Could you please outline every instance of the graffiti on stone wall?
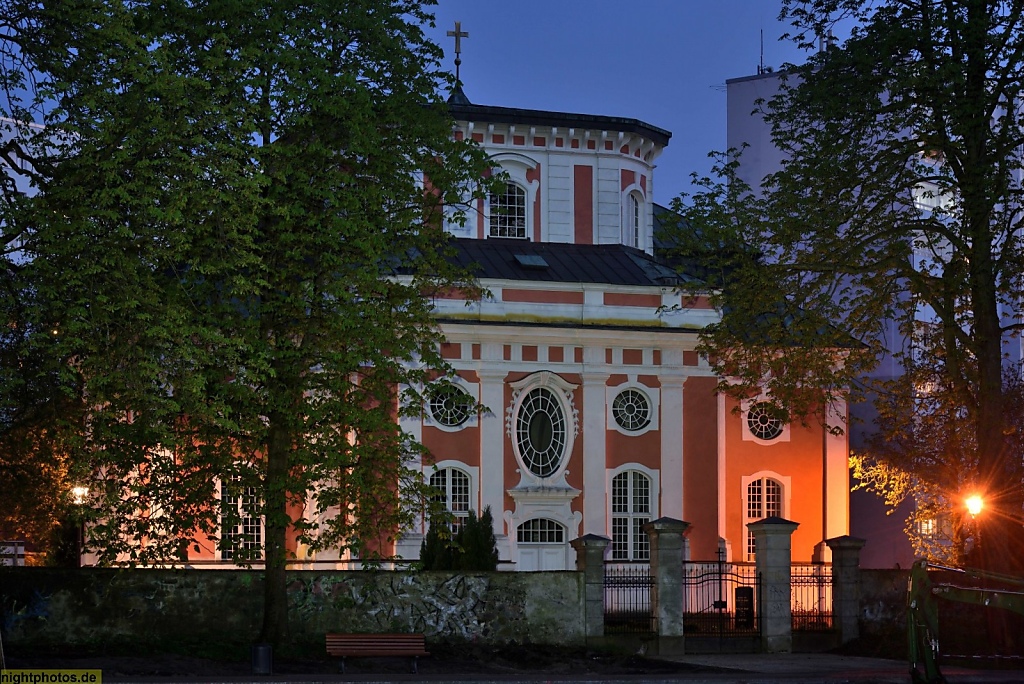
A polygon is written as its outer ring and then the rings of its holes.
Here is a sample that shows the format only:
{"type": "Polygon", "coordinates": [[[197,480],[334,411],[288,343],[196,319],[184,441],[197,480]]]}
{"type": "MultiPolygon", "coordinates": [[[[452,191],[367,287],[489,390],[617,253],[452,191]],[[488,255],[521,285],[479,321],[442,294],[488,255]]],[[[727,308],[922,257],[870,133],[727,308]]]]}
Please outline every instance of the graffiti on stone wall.
{"type": "MultiPolygon", "coordinates": [[[[321,644],[324,632],[420,632],[433,641],[492,643],[578,643],[583,634],[580,576],[576,573],[485,573],[466,575],[437,572],[348,571],[322,572],[289,572],[289,618],[292,635],[300,641],[321,644]]],[[[228,633],[243,641],[256,637],[263,611],[260,572],[133,570],[99,569],[86,573],[46,569],[32,573],[14,572],[0,576],[0,627],[9,643],[93,644],[166,642],[196,643],[228,633]]]]}
{"type": "Polygon", "coordinates": [[[416,581],[409,575],[392,575],[383,582],[371,582],[364,586],[363,605],[379,629],[389,629],[395,626],[404,627],[406,631],[422,632],[430,636],[441,634],[459,639],[472,640],[486,637],[489,628],[487,616],[489,583],[486,577],[453,575],[432,588],[416,581]]]}
{"type": "Polygon", "coordinates": [[[485,575],[459,575],[381,572],[356,575],[320,575],[294,587],[291,595],[295,612],[305,620],[324,614],[346,614],[346,630],[373,632],[420,632],[432,637],[462,640],[486,640],[501,633],[512,634],[525,626],[526,619],[523,595],[506,587],[494,587],[491,578],[485,575]]]}
{"type": "Polygon", "coordinates": [[[10,605],[3,605],[3,632],[10,633],[26,622],[31,623],[48,620],[49,614],[49,608],[50,594],[44,595],[39,591],[35,590],[31,599],[23,603],[14,598],[9,601],[10,605]]]}

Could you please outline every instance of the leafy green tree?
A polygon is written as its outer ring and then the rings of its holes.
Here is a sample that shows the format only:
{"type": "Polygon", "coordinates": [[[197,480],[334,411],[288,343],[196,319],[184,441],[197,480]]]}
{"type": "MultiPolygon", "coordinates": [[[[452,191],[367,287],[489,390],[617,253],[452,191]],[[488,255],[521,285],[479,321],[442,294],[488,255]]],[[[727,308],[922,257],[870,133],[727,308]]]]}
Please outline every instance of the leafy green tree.
{"type": "Polygon", "coordinates": [[[691,230],[679,236],[684,256],[707,262],[709,290],[724,312],[722,322],[706,331],[703,347],[730,381],[723,389],[744,396],[765,385],[777,402],[795,416],[818,416],[836,430],[846,427],[826,410],[846,389],[867,381],[869,394],[879,399],[880,432],[887,448],[869,451],[862,462],[891,468],[889,483],[903,482],[963,526],[963,497],[977,488],[987,496],[987,513],[979,518],[994,568],[1022,569],[1022,452],[1005,414],[1004,354],[1021,330],[1019,296],[1024,268],[1021,231],[1024,134],[1020,107],[1024,77],[1024,0],[785,0],[782,14],[796,29],[792,38],[810,50],[840,20],[853,27],[848,40],[813,53],[804,65],[784,67],[779,94],[760,106],[775,144],[788,161],[753,188],[742,181],[741,158],[732,153],[719,156],[720,180],[705,179],[702,192],[677,204],[691,230]],[[871,384],[865,377],[885,357],[901,364],[895,380],[871,384]]]}
{"type": "Polygon", "coordinates": [[[452,124],[437,92],[450,79],[439,67],[440,50],[422,34],[430,15],[414,0],[172,2],[75,2],[21,5],[32,14],[34,75],[50,104],[45,121],[57,163],[32,206],[31,276],[34,286],[54,307],[64,388],[88,398],[89,411],[80,429],[68,423],[61,437],[69,452],[89,465],[91,506],[96,517],[89,542],[103,563],[181,563],[192,546],[229,551],[239,563],[266,562],[262,640],[278,643],[287,631],[285,572],[290,534],[312,551],[335,547],[372,559],[412,521],[423,482],[408,460],[421,446],[399,428],[397,415],[419,409],[416,387],[448,369],[441,356],[429,295],[439,288],[467,286],[465,275],[450,267],[441,211],[476,193],[486,163],[472,145],[451,139],[452,124]],[[223,530],[246,515],[264,519],[264,538],[253,546],[223,530]],[[222,507],[218,483],[234,495],[236,506],[222,507]]]}
{"type": "Polygon", "coordinates": [[[34,195],[44,186],[53,162],[47,131],[41,126],[47,105],[36,80],[37,65],[33,51],[39,22],[26,3],[1,0],[0,15],[5,18],[0,27],[0,316],[4,322],[0,329],[0,482],[4,482],[4,504],[0,509],[0,538],[26,540],[35,551],[46,551],[49,541],[59,533],[61,520],[75,513],[71,489],[79,474],[59,438],[61,424],[81,424],[84,405],[79,394],[60,392],[59,373],[62,364],[56,339],[59,331],[46,299],[27,275],[28,248],[35,232],[29,209],[34,195]]]}

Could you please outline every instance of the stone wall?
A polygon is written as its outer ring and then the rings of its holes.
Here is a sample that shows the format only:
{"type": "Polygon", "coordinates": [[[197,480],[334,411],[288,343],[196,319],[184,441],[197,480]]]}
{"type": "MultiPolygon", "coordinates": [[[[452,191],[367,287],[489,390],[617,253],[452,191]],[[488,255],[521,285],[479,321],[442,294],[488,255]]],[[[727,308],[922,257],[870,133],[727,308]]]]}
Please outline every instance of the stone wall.
{"type": "MultiPolygon", "coordinates": [[[[583,588],[581,572],[452,574],[436,572],[301,572],[289,573],[289,603],[292,637],[296,643],[322,644],[324,632],[424,632],[430,642],[533,643],[572,645],[584,643],[583,588]]],[[[0,568],[0,622],[5,646],[54,644],[69,648],[103,645],[203,645],[211,641],[251,643],[259,633],[262,599],[262,573],[255,571],[152,570],[0,568]]]]}
{"type": "Polygon", "coordinates": [[[909,570],[875,569],[861,569],[860,574],[861,585],[860,604],[860,630],[862,638],[879,649],[878,654],[899,658],[905,657],[906,652],[907,630],[906,622],[909,570]]]}

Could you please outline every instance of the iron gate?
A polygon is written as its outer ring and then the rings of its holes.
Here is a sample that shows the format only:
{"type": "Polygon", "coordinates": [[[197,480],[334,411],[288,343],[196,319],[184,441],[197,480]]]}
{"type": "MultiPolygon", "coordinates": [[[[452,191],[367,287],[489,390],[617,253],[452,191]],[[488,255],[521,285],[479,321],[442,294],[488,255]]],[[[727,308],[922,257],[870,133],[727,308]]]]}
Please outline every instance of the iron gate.
{"type": "Polygon", "coordinates": [[[753,564],[728,563],[721,559],[711,562],[685,562],[683,570],[684,632],[688,637],[751,637],[760,635],[760,578],[753,564]]]}
{"type": "Polygon", "coordinates": [[[655,621],[651,604],[651,593],[654,581],[649,564],[616,563],[605,565],[604,588],[604,625],[606,634],[650,634],[655,632],[655,621]]]}

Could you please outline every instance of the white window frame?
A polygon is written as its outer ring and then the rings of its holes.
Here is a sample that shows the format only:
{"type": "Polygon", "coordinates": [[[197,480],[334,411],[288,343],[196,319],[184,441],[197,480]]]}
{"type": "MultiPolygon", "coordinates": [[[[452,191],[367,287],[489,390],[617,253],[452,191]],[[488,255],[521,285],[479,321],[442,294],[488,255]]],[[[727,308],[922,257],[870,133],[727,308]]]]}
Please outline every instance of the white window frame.
{"type": "Polygon", "coordinates": [[[516,239],[533,240],[535,228],[534,216],[540,183],[536,180],[532,181],[527,180],[527,173],[536,170],[539,166],[539,162],[523,154],[510,152],[493,155],[490,159],[492,166],[496,171],[506,173],[507,181],[520,187],[525,193],[525,235],[521,238],[504,238],[500,236],[491,236],[490,231],[491,205],[489,192],[484,200],[483,232],[485,238],[506,239],[516,239]]]}
{"type": "Polygon", "coordinates": [[[620,237],[621,244],[639,249],[644,250],[647,238],[647,199],[641,187],[637,184],[631,184],[622,193],[622,207],[620,237]],[[636,212],[634,213],[633,201],[636,201],[636,212]]]}
{"type": "MultiPolygon", "coordinates": [[[[218,478],[215,483],[217,488],[218,497],[218,527],[220,538],[216,546],[216,555],[219,560],[234,562],[239,562],[233,555],[233,550],[226,550],[221,547],[221,540],[237,536],[243,538],[243,544],[246,544],[245,539],[250,533],[246,533],[246,526],[252,527],[253,521],[258,521],[256,528],[256,546],[248,546],[244,548],[263,547],[266,540],[265,521],[262,516],[257,518],[245,515],[241,508],[244,497],[250,494],[231,496],[236,500],[227,504],[233,505],[239,510],[240,518],[238,527],[242,528],[240,533],[237,528],[230,531],[226,531],[222,511],[224,507],[225,481],[218,478]]],[[[262,561],[265,553],[261,550],[260,554],[255,558],[243,560],[243,563],[247,562],[262,561]]],[[[251,486],[249,490],[255,490],[251,486]]]]}
{"type": "Polygon", "coordinates": [[[568,529],[562,521],[549,517],[536,516],[523,521],[516,526],[516,541],[517,545],[524,544],[542,544],[556,546],[563,546],[568,543],[568,529]],[[533,522],[542,523],[551,523],[551,530],[541,530],[542,533],[548,533],[555,530],[561,534],[562,539],[557,541],[545,540],[538,541],[530,540],[523,540],[520,538],[524,527],[533,522]]]}
{"type": "Polygon", "coordinates": [[[527,189],[518,183],[512,182],[507,182],[504,189],[496,193],[488,193],[487,238],[526,239],[530,237],[528,223],[526,214],[529,206],[527,189]],[[516,201],[508,203],[503,212],[495,209],[495,197],[512,197],[516,201]],[[521,220],[517,213],[522,212],[521,220]]]}
{"type": "Polygon", "coordinates": [[[606,422],[609,428],[627,436],[636,437],[660,429],[660,389],[649,387],[638,382],[634,377],[625,382],[615,386],[606,387],[606,422]],[[647,397],[650,407],[650,422],[644,427],[635,431],[628,430],[619,425],[615,418],[613,408],[615,398],[623,391],[628,389],[632,389],[641,392],[647,397]]]}
{"type": "Polygon", "coordinates": [[[779,436],[769,440],[762,439],[756,435],[750,430],[748,422],[748,410],[757,404],[772,401],[767,396],[763,395],[757,398],[746,400],[741,402],[741,439],[744,441],[751,441],[764,446],[774,445],[782,443],[787,443],[791,441],[791,425],[787,422],[782,422],[782,430],[779,436]]]}
{"type": "Polygon", "coordinates": [[[512,443],[512,448],[524,482],[540,485],[559,484],[559,480],[564,481],[566,468],[572,456],[575,439],[579,432],[579,413],[574,404],[573,394],[578,386],[564,380],[556,374],[546,371],[540,371],[508,385],[512,388],[512,400],[506,412],[506,429],[512,443]],[[529,468],[524,460],[517,433],[518,423],[524,399],[534,390],[542,388],[548,390],[560,407],[565,421],[565,442],[558,465],[549,475],[543,476],[538,475],[529,468]]]}
{"type": "MultiPolygon", "coordinates": [[[[466,464],[456,460],[444,460],[423,467],[424,480],[429,484],[433,476],[439,472],[446,470],[450,471],[456,470],[467,476],[469,489],[468,496],[468,509],[464,511],[453,511],[451,507],[451,477],[446,478],[445,508],[454,518],[458,518],[464,521],[468,516],[468,510],[479,511],[478,498],[479,487],[478,478],[478,468],[466,464]]],[[[455,525],[456,529],[460,523],[456,521],[455,525]]]]}
{"type": "Polygon", "coordinates": [[[629,463],[607,471],[606,492],[608,492],[607,516],[607,524],[608,536],[614,540],[614,518],[629,518],[630,524],[628,539],[628,551],[626,559],[614,558],[614,550],[609,546],[609,561],[620,562],[627,562],[641,560],[649,560],[649,551],[647,559],[639,559],[634,557],[634,541],[632,537],[636,533],[632,524],[633,519],[646,517],[648,521],[655,520],[659,517],[660,488],[660,472],[649,468],[638,463],[629,463]],[[649,513],[645,514],[633,512],[630,504],[630,513],[615,513],[612,498],[614,494],[613,483],[616,477],[633,472],[648,478],[650,488],[649,495],[649,513]]]}
{"type": "MultiPolygon", "coordinates": [[[[779,517],[786,518],[791,508],[792,484],[792,477],[783,476],[774,471],[763,470],[741,478],[741,498],[743,553],[744,559],[748,561],[756,560],[750,550],[754,534],[747,528],[747,524],[763,519],[766,516],[753,517],[749,515],[748,504],[748,488],[751,483],[760,480],[772,480],[779,484],[781,488],[780,504],[781,509],[778,513],[779,517]]],[[[764,511],[765,503],[762,498],[761,511],[764,511]]]]}
{"type": "MultiPolygon", "coordinates": [[[[424,391],[423,423],[442,431],[452,433],[459,432],[470,427],[476,427],[479,422],[479,416],[477,411],[471,411],[468,419],[459,425],[453,426],[446,425],[438,421],[433,414],[430,404],[429,385],[424,391]]],[[[479,383],[468,383],[459,376],[448,378],[450,384],[465,392],[475,404],[480,402],[479,396],[480,388],[479,383]]]]}

